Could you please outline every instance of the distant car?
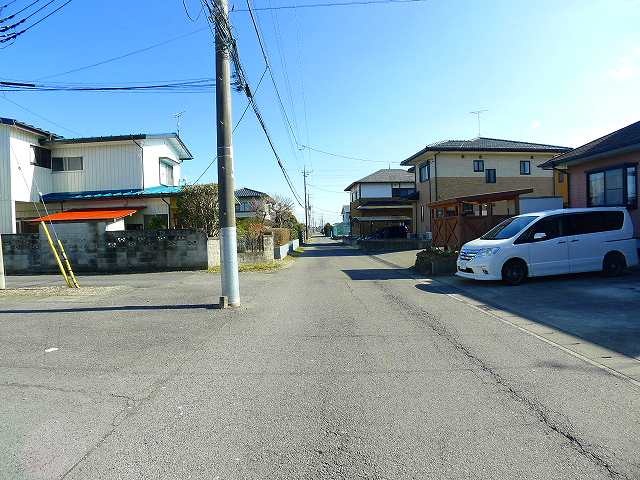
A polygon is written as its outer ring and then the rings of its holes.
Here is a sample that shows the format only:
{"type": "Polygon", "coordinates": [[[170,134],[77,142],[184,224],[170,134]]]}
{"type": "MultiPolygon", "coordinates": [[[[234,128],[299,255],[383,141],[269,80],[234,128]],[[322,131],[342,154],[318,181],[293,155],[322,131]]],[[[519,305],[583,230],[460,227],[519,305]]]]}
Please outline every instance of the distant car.
{"type": "Polygon", "coordinates": [[[408,228],[404,225],[396,225],[382,228],[364,238],[368,240],[375,239],[405,238],[407,238],[408,228]]]}
{"type": "Polygon", "coordinates": [[[638,265],[637,246],[632,221],[626,208],[604,208],[563,209],[532,213],[512,217],[499,224],[481,237],[462,246],[457,261],[457,276],[479,280],[501,280],[512,285],[517,285],[529,277],[595,271],[601,271],[608,276],[620,275],[627,267],[638,265]]]}

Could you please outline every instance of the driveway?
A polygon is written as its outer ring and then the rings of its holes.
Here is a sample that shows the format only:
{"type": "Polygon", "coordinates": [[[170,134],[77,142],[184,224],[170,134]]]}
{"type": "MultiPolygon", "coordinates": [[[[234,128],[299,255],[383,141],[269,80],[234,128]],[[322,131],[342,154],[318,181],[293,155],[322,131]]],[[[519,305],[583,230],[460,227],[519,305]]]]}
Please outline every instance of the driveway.
{"type": "MultiPolygon", "coordinates": [[[[431,292],[440,292],[498,316],[590,359],[619,371],[640,381],[640,270],[636,269],[616,278],[606,278],[597,273],[568,275],[530,279],[522,285],[511,287],[498,282],[483,282],[464,279],[454,276],[440,276],[417,285],[419,289],[431,292]]],[[[404,269],[410,268],[415,259],[416,251],[387,253],[376,256],[380,260],[404,269]]]]}

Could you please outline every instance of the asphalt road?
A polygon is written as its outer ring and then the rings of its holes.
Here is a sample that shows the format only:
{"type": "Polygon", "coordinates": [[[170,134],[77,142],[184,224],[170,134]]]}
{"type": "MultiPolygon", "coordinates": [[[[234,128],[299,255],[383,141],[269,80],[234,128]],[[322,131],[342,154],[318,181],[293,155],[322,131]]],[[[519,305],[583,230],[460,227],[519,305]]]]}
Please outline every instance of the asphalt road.
{"type": "MultiPolygon", "coordinates": [[[[438,286],[419,280],[380,257],[371,257],[323,239],[319,241],[290,267],[272,274],[241,274],[243,307],[232,311],[212,308],[219,293],[219,278],[202,272],[82,278],[83,284],[120,287],[90,297],[0,298],[0,478],[5,479],[313,479],[545,479],[640,478],[640,388],[448,296],[438,286]]],[[[34,282],[38,279],[11,279],[9,285],[34,282]]]]}

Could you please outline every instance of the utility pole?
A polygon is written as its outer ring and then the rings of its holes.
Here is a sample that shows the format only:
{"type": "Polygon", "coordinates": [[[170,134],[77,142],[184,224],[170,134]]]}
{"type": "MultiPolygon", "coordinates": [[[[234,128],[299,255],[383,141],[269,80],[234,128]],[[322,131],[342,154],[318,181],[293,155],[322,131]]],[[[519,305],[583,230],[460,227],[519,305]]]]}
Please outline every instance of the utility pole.
{"type": "Polygon", "coordinates": [[[305,211],[305,224],[306,240],[309,241],[309,229],[308,222],[309,224],[308,211],[308,205],[307,186],[306,179],[309,174],[310,173],[306,171],[306,164],[303,169],[304,193],[305,203],[304,207],[305,211]]]}
{"type": "Polygon", "coordinates": [[[216,8],[221,17],[215,24],[216,102],[218,176],[219,199],[221,276],[222,296],[219,303],[222,307],[240,305],[237,251],[237,240],[235,210],[235,184],[233,163],[230,73],[230,51],[231,45],[226,44],[225,28],[228,24],[228,0],[214,0],[216,8]]]}
{"type": "Polygon", "coordinates": [[[2,243],[1,234],[0,237],[0,290],[4,290],[6,287],[5,278],[4,265],[3,258],[2,243]]]}

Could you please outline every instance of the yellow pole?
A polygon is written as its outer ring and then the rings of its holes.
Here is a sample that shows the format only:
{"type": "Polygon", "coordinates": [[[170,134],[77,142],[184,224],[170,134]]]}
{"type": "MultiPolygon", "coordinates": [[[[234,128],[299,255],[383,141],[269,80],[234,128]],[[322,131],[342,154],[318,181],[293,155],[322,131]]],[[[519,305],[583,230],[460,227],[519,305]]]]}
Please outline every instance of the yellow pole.
{"type": "Polygon", "coordinates": [[[72,283],[75,287],[75,288],[79,288],[79,284],[72,269],[70,262],[67,256],[62,243],[58,238],[58,242],[62,256],[65,265],[72,283]]]}
{"type": "Polygon", "coordinates": [[[61,273],[67,284],[71,289],[72,285],[66,273],[63,265],[53,242],[49,232],[46,225],[44,221],[41,221],[41,226],[42,226],[46,236],[51,249],[53,253],[61,273]]]}

